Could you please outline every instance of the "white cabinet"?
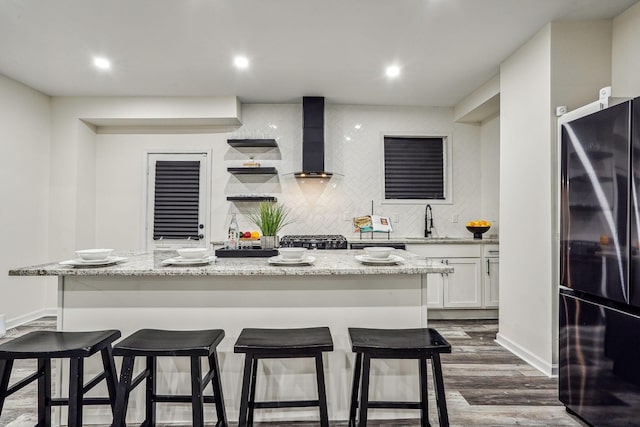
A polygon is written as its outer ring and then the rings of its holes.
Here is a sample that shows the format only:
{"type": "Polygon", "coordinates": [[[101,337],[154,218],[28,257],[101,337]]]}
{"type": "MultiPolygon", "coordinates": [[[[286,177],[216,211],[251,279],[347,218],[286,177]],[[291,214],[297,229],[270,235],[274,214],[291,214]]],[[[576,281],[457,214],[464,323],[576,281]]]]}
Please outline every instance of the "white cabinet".
{"type": "Polygon", "coordinates": [[[483,255],[483,306],[489,308],[499,308],[499,250],[497,245],[489,245],[484,248],[483,255]]]}
{"type": "Polygon", "coordinates": [[[433,309],[465,309],[498,308],[498,245],[485,245],[479,244],[407,244],[407,250],[436,262],[447,264],[454,268],[454,272],[446,274],[429,274],[427,278],[427,288],[426,297],[427,307],[433,309]]]}
{"type": "Polygon", "coordinates": [[[479,308],[482,304],[481,260],[480,245],[475,244],[467,245],[421,244],[408,244],[407,251],[424,256],[428,259],[450,265],[454,268],[454,272],[446,274],[430,274],[427,278],[427,308],[479,308]]]}
{"type": "Polygon", "coordinates": [[[427,308],[444,308],[444,298],[443,298],[444,280],[445,274],[428,274],[427,277],[426,296],[427,300],[426,302],[427,308]]]}
{"type": "Polygon", "coordinates": [[[478,308],[482,306],[481,266],[479,258],[447,258],[444,262],[453,267],[455,272],[444,275],[443,286],[443,304],[444,308],[478,308]]]}

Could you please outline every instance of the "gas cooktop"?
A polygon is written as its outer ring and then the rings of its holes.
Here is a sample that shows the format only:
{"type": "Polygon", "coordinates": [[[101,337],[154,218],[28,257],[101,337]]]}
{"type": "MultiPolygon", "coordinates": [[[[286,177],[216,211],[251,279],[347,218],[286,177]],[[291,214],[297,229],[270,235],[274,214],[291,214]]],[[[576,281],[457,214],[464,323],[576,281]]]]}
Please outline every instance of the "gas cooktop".
{"type": "Polygon", "coordinates": [[[288,235],[282,237],[280,241],[280,247],[302,247],[310,249],[347,249],[347,239],[341,235],[288,235]]]}

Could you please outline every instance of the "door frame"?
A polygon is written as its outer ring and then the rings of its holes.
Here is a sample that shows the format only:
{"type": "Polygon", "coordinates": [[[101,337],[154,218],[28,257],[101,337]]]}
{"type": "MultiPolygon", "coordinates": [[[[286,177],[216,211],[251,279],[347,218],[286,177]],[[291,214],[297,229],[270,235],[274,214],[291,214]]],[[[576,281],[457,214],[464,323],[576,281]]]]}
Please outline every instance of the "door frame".
{"type": "Polygon", "coordinates": [[[211,149],[150,149],[144,151],[143,158],[143,172],[142,176],[145,202],[145,208],[141,215],[141,246],[145,251],[149,251],[165,249],[172,250],[189,244],[195,246],[207,247],[210,240],[212,184],[211,185],[212,153],[211,149]],[[204,224],[204,237],[195,244],[190,243],[185,240],[177,240],[164,243],[159,248],[149,235],[150,229],[153,225],[152,219],[153,215],[153,198],[154,192],[151,186],[151,172],[150,163],[152,160],[152,156],[164,156],[168,156],[166,160],[178,160],[181,155],[188,156],[183,160],[200,160],[204,168],[200,175],[202,179],[200,190],[200,196],[205,200],[200,200],[201,220],[200,224],[204,224]]]}

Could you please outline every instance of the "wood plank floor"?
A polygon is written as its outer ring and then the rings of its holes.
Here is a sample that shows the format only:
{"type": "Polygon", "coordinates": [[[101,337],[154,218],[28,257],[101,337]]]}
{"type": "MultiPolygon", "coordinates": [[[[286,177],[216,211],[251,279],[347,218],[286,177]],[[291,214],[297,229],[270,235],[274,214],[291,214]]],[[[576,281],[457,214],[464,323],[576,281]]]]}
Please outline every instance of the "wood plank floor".
{"type": "MultiPolygon", "coordinates": [[[[585,426],[578,419],[568,414],[557,398],[557,379],[549,378],[493,342],[498,328],[497,321],[479,320],[461,320],[453,321],[435,320],[430,322],[430,326],[436,328],[452,344],[453,352],[442,356],[443,370],[450,422],[454,426],[585,426]]],[[[36,385],[31,385],[7,400],[0,418],[0,426],[13,427],[32,427],[35,423],[36,385]]],[[[35,329],[55,329],[55,318],[48,317],[9,331],[5,337],[0,339],[0,343],[35,329]]],[[[387,421],[371,421],[368,425],[374,427],[383,426],[404,427],[420,425],[417,419],[387,421]]],[[[28,374],[35,364],[28,362],[17,362],[12,377],[12,383],[28,374]]],[[[256,426],[315,426],[319,424],[306,422],[280,422],[276,423],[256,423],[256,426]]],[[[438,425],[435,403],[430,383],[430,423],[438,425]]],[[[346,422],[335,421],[330,426],[340,427],[347,426],[346,422]]]]}

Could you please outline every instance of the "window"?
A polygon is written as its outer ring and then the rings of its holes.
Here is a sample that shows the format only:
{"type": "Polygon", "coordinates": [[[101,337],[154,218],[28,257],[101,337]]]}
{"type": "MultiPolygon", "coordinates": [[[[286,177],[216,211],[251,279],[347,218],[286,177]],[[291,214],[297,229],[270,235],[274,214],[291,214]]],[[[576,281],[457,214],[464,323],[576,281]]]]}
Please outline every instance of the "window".
{"type": "Polygon", "coordinates": [[[446,183],[446,150],[445,137],[408,137],[384,136],[384,172],[385,176],[384,191],[386,200],[444,200],[448,198],[446,183]]]}
{"type": "Polygon", "coordinates": [[[148,156],[148,183],[147,248],[152,249],[159,246],[176,245],[183,245],[190,241],[198,241],[205,242],[206,236],[205,218],[206,220],[207,158],[207,153],[187,154],[169,154],[153,153],[148,156]]]}

